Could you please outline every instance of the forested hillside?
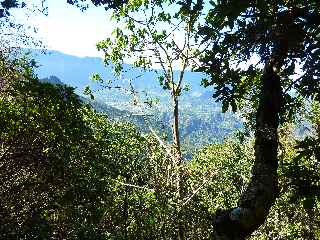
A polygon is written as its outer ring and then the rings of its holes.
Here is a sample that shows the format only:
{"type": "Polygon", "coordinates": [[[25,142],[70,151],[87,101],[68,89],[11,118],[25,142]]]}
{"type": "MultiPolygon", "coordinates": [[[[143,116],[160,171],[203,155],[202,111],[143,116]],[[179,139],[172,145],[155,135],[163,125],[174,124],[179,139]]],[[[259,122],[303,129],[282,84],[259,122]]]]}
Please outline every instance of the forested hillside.
{"type": "Polygon", "coordinates": [[[84,13],[87,8],[102,8],[112,15],[113,32],[96,45],[104,56],[102,65],[99,58],[81,58],[54,51],[48,55],[34,55],[39,50],[32,50],[30,55],[25,49],[43,48],[29,22],[18,23],[24,12],[29,16],[38,12],[48,16],[47,0],[32,4],[13,0],[0,1],[0,239],[93,239],[171,239],[258,240],[275,239],[320,240],[320,36],[320,4],[316,1],[197,1],[71,0],[63,4],[84,13]]]}
{"type": "MultiPolygon", "coordinates": [[[[75,90],[80,96],[90,97],[83,95],[86,86],[91,86],[95,100],[91,102],[96,110],[106,113],[112,119],[132,122],[136,124],[140,130],[148,131],[150,127],[162,131],[171,138],[171,130],[170,126],[172,118],[170,111],[170,101],[167,94],[155,80],[158,77],[155,69],[145,74],[142,69],[126,64],[125,67],[127,69],[121,82],[116,76],[112,76],[112,68],[104,66],[102,60],[98,58],[87,57],[83,58],[64,54],[54,51],[47,51],[45,55],[40,51],[32,50],[31,52],[40,66],[36,70],[40,78],[46,78],[53,75],[53,82],[58,83],[60,82],[76,88],[75,90]],[[139,107],[135,107],[133,102],[136,97],[129,92],[116,88],[104,88],[104,84],[91,80],[91,76],[95,73],[99,73],[104,79],[112,78],[115,83],[110,85],[120,86],[124,89],[129,88],[128,83],[130,79],[134,88],[143,98],[143,92],[147,92],[149,96],[160,101],[155,106],[147,108],[145,106],[139,107]],[[134,78],[140,76],[137,80],[134,78]]],[[[221,111],[221,104],[212,100],[213,91],[200,86],[201,80],[205,74],[187,71],[185,75],[185,84],[189,86],[189,90],[182,94],[180,104],[181,140],[187,145],[185,148],[185,156],[190,157],[193,151],[211,142],[222,142],[226,137],[235,133],[242,125],[242,121],[239,115],[230,112],[223,114],[221,111]]],[[[176,69],[175,74],[180,73],[176,69]]]]}
{"type": "MultiPolygon", "coordinates": [[[[12,68],[12,62],[2,59],[1,71],[9,73],[10,78],[3,82],[1,93],[1,179],[3,179],[1,186],[1,238],[6,239],[12,237],[20,239],[24,238],[93,239],[115,239],[175,238],[175,232],[171,229],[177,220],[177,193],[175,187],[175,170],[170,159],[153,134],[141,134],[132,124],[109,121],[104,115],[99,115],[67,86],[42,83],[32,73],[32,68],[25,62],[12,68]]],[[[186,196],[183,206],[183,221],[186,225],[187,239],[207,239],[212,233],[211,223],[212,215],[218,209],[233,206],[250,179],[250,166],[253,161],[252,148],[252,138],[242,138],[242,140],[230,139],[224,142],[210,145],[201,150],[183,167],[186,196]],[[230,189],[224,194],[225,187],[230,189]]],[[[282,147],[280,177],[281,196],[272,210],[270,218],[252,239],[264,239],[264,236],[307,239],[311,236],[318,236],[317,192],[312,192],[320,173],[316,164],[296,155],[297,151],[292,148],[295,143],[292,126],[285,126],[281,129],[282,147]]],[[[319,117],[319,106],[313,106],[312,115],[305,119],[315,123],[319,117]]]]}

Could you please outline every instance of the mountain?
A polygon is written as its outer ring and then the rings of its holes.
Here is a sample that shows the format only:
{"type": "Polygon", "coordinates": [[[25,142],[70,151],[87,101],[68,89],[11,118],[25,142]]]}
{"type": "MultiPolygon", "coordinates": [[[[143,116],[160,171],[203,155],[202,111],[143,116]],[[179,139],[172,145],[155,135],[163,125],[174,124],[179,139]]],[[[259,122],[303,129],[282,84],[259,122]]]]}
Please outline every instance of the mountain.
{"type": "MultiPolygon", "coordinates": [[[[78,57],[55,51],[51,51],[44,55],[37,50],[32,50],[35,60],[39,62],[40,66],[37,70],[38,76],[48,81],[60,83],[59,81],[76,88],[75,92],[81,96],[84,96],[83,91],[86,86],[90,86],[96,99],[90,103],[98,110],[107,113],[111,118],[131,121],[138,125],[142,129],[147,130],[147,124],[168,134],[169,140],[171,133],[170,128],[172,115],[168,93],[159,86],[157,79],[157,74],[161,74],[161,71],[152,70],[145,72],[128,64],[124,65],[125,73],[117,79],[113,74],[111,66],[105,66],[100,58],[88,57],[78,57]],[[137,96],[130,95],[131,87],[129,80],[138,94],[142,102],[151,97],[159,98],[160,102],[155,109],[142,108],[132,104],[132,100],[137,96]],[[121,86],[120,91],[117,87],[109,89],[106,85],[90,80],[90,76],[94,73],[98,73],[106,80],[111,80],[113,86],[121,86]]],[[[206,76],[200,73],[185,71],[185,83],[189,85],[191,90],[183,93],[180,98],[180,110],[181,134],[183,143],[198,148],[205,144],[216,141],[221,141],[226,137],[242,126],[240,118],[231,112],[221,113],[221,104],[216,102],[212,99],[213,89],[200,86],[201,79],[206,76]]],[[[175,74],[180,73],[175,70],[175,74]]]]}
{"type": "MultiPolygon", "coordinates": [[[[102,59],[95,57],[78,57],[66,54],[56,51],[47,51],[47,54],[43,54],[40,50],[31,50],[33,56],[40,64],[37,72],[40,77],[46,77],[53,74],[59,78],[65,83],[71,86],[78,87],[82,87],[88,84],[90,85],[94,85],[90,78],[93,73],[98,73],[105,79],[112,79],[118,81],[119,83],[126,82],[127,79],[131,79],[136,88],[143,87],[147,89],[161,89],[157,81],[157,73],[154,71],[150,71],[146,72],[141,69],[128,64],[124,64],[124,71],[127,71],[120,79],[116,79],[113,74],[111,66],[104,66],[102,59]]],[[[185,76],[185,82],[190,85],[193,90],[204,91],[200,86],[201,79],[206,75],[200,73],[186,71],[185,76]]],[[[175,71],[174,74],[177,75],[180,71],[175,71]]]]}
{"type": "MultiPolygon", "coordinates": [[[[71,86],[76,87],[79,92],[83,91],[84,86],[89,85],[95,90],[100,90],[103,88],[99,84],[90,80],[90,76],[94,73],[98,73],[104,80],[113,80],[114,84],[128,87],[129,80],[131,80],[134,87],[138,89],[142,89],[155,92],[163,92],[162,88],[158,85],[157,76],[162,73],[158,69],[158,75],[155,70],[145,72],[141,69],[128,64],[124,64],[124,74],[119,78],[115,77],[112,71],[112,66],[104,66],[102,59],[95,57],[78,57],[66,54],[56,51],[48,51],[47,54],[43,54],[41,50],[31,50],[33,56],[39,63],[39,67],[37,73],[41,79],[53,75],[55,75],[65,83],[71,86]]],[[[204,88],[200,86],[200,83],[205,74],[187,71],[185,73],[185,84],[188,84],[191,88],[193,92],[204,92],[204,88]]],[[[174,71],[174,75],[178,75],[179,71],[174,71]]]]}
{"type": "Polygon", "coordinates": [[[63,83],[58,77],[54,76],[51,76],[49,77],[48,77],[40,79],[41,82],[49,83],[54,84],[58,84],[62,85],[66,83],[63,83]]]}
{"type": "MultiPolygon", "coordinates": [[[[145,131],[145,121],[143,117],[144,116],[140,116],[134,115],[130,112],[125,110],[121,110],[114,107],[108,105],[102,102],[97,100],[93,100],[89,98],[81,96],[79,96],[82,102],[91,105],[96,111],[107,115],[107,117],[113,120],[120,121],[126,121],[131,122],[138,126],[141,130],[145,131]]],[[[50,76],[50,77],[39,79],[42,82],[54,84],[65,85],[57,76],[50,76]]]]}

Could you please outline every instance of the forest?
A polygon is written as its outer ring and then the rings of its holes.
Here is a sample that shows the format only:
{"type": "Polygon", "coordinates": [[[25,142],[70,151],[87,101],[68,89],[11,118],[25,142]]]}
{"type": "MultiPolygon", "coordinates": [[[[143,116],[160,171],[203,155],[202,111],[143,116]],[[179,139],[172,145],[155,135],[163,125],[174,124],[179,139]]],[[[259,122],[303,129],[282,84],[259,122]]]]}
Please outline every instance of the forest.
{"type": "MultiPolygon", "coordinates": [[[[285,240],[320,240],[320,2],[316,0],[179,0],[68,0],[63,3],[85,14],[89,8],[101,8],[110,15],[115,27],[111,34],[95,46],[103,55],[105,75],[94,69],[90,77],[91,84],[84,86],[82,91],[54,76],[40,77],[41,67],[45,58],[34,58],[29,49],[45,51],[45,46],[37,37],[37,30],[27,22],[19,23],[17,16],[22,13],[48,15],[48,0],[34,1],[0,0],[0,239],[93,239],[144,239],[285,240]],[[126,107],[121,109],[106,103],[125,103],[126,107]],[[202,76],[198,81],[189,81],[189,76],[202,76]]],[[[77,77],[68,81],[80,83],[76,69],[70,69],[77,77]]]]}

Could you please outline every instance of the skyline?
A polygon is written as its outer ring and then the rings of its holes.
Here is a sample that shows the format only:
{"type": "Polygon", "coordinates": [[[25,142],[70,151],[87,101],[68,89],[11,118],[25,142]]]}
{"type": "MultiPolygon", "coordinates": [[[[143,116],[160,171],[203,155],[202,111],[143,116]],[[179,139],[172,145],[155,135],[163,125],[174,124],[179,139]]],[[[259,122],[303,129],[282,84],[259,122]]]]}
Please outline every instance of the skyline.
{"type": "MultiPolygon", "coordinates": [[[[14,20],[31,27],[35,27],[37,30],[37,34],[32,34],[34,38],[43,42],[43,48],[50,50],[58,51],[69,55],[73,55],[79,57],[96,57],[103,58],[105,54],[101,51],[99,52],[96,47],[97,43],[109,37],[116,26],[116,21],[111,21],[112,10],[107,11],[102,7],[96,7],[90,2],[88,9],[82,12],[80,9],[75,6],[69,4],[65,1],[50,0],[46,0],[46,5],[48,13],[47,15],[43,14],[38,11],[29,11],[26,9],[13,10],[13,14],[14,20]]],[[[184,36],[178,31],[171,36],[174,36],[176,43],[182,47],[184,36]]],[[[32,9],[38,8],[41,4],[41,0],[31,0],[26,4],[32,9]]],[[[177,61],[173,65],[174,69],[181,69],[181,63],[177,61]]],[[[133,64],[133,59],[128,58],[124,61],[129,64],[133,64]]],[[[157,69],[162,67],[157,63],[153,63],[152,67],[157,69]]],[[[28,48],[31,46],[25,45],[24,47],[28,48]]],[[[42,48],[41,46],[36,48],[42,48]]]]}
{"type": "MultiPolygon", "coordinates": [[[[28,24],[37,28],[38,32],[35,34],[35,38],[39,39],[43,42],[45,49],[59,51],[67,54],[82,57],[101,57],[104,55],[96,50],[96,43],[110,36],[113,28],[110,18],[111,14],[100,7],[96,7],[91,4],[89,8],[82,12],[80,9],[65,2],[52,0],[47,0],[48,15],[36,14],[26,17],[25,14],[22,18],[20,15],[20,21],[28,21],[28,24]]],[[[32,3],[36,5],[38,0],[33,0],[32,3]]]]}

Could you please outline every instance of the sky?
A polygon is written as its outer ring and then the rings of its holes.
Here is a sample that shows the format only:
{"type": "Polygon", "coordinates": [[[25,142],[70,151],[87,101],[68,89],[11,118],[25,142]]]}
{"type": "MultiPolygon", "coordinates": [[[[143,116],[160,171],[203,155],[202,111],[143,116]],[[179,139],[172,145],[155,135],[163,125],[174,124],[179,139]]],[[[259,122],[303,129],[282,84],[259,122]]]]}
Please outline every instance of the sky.
{"type": "MultiPolygon", "coordinates": [[[[72,5],[67,4],[67,0],[45,0],[48,8],[48,16],[38,13],[31,12],[27,18],[25,14],[29,11],[19,9],[14,12],[15,21],[19,20],[23,23],[27,22],[30,26],[34,26],[39,30],[35,37],[41,39],[45,45],[46,48],[50,50],[57,50],[69,54],[82,57],[89,56],[96,56],[103,57],[102,53],[97,51],[96,47],[96,43],[109,37],[110,37],[116,23],[111,21],[111,11],[107,11],[102,7],[96,7],[92,4],[83,12],[78,8],[72,5]]],[[[32,9],[32,3],[36,6],[41,5],[41,0],[24,0],[32,9]]],[[[179,34],[175,36],[178,43],[184,44],[182,38],[179,34]]],[[[86,2],[91,3],[91,1],[86,2]]]]}
{"type": "MultiPolygon", "coordinates": [[[[87,56],[102,56],[102,54],[97,51],[95,46],[97,42],[111,36],[112,24],[110,20],[110,12],[106,12],[102,7],[91,6],[84,12],[74,6],[67,4],[65,0],[47,0],[48,12],[48,16],[40,14],[32,14],[28,18],[28,23],[37,27],[38,29],[36,36],[42,40],[48,50],[57,50],[65,53],[82,57],[87,56]]],[[[25,2],[27,2],[36,4],[40,0],[30,0],[25,2]]]]}
{"type": "MultiPolygon", "coordinates": [[[[72,5],[67,4],[67,0],[46,0],[46,4],[48,11],[48,15],[31,12],[26,17],[27,10],[22,11],[19,9],[13,13],[15,21],[19,21],[25,24],[26,23],[37,28],[38,31],[34,38],[42,40],[46,49],[51,50],[56,50],[64,53],[81,57],[103,57],[103,53],[97,51],[96,44],[100,41],[110,37],[112,32],[115,27],[116,22],[111,20],[111,11],[107,11],[102,7],[96,7],[92,4],[83,12],[78,8],[72,5]]],[[[33,9],[32,5],[39,7],[41,4],[41,0],[25,0],[28,6],[33,9]]],[[[176,40],[177,44],[183,46],[183,34],[180,35],[178,31],[177,33],[173,35],[176,40]]],[[[176,61],[173,66],[176,69],[180,69],[181,63],[176,61]]],[[[153,68],[160,68],[160,64],[153,63],[153,68]]],[[[132,63],[132,59],[126,59],[126,63],[132,63]]]]}

